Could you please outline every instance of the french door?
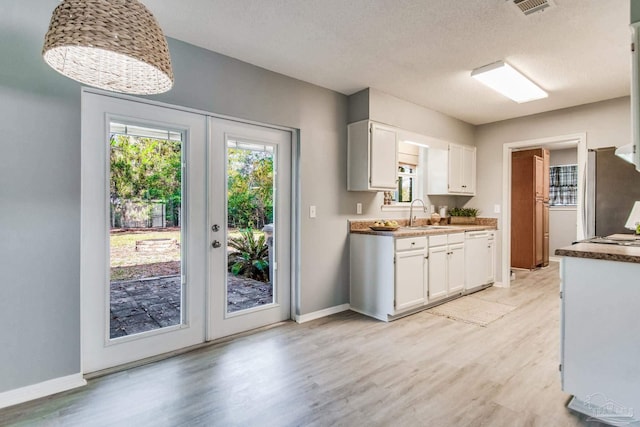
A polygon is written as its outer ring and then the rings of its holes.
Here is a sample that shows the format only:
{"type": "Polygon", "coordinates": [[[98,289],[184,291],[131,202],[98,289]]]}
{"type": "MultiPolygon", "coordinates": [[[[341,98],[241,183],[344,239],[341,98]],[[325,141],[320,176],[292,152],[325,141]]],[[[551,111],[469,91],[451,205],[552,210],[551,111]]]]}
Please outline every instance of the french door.
{"type": "Polygon", "coordinates": [[[206,341],[290,318],[291,224],[291,132],[215,118],[174,108],[130,100],[84,90],[82,96],[81,332],[83,373],[89,373],[197,344],[206,341]]]}
{"type": "Polygon", "coordinates": [[[208,339],[213,339],[290,319],[291,261],[291,157],[292,137],[291,132],[216,118],[209,118],[209,216],[208,228],[210,261],[209,282],[211,291],[209,299],[210,310],[208,339]]]}
{"type": "Polygon", "coordinates": [[[83,373],[92,372],[203,342],[205,338],[206,237],[203,232],[206,221],[206,116],[88,92],[82,93],[82,225],[81,256],[83,373]],[[172,205],[169,214],[164,201],[172,199],[178,203],[178,207],[172,205]],[[157,163],[167,164],[164,179],[157,163]],[[168,191],[157,181],[171,181],[168,191]],[[165,207],[158,220],[156,206],[165,207]],[[166,232],[168,222],[173,225],[171,234],[166,232]],[[123,256],[117,252],[128,250],[123,256]],[[154,194],[163,191],[172,194],[154,194]]]}

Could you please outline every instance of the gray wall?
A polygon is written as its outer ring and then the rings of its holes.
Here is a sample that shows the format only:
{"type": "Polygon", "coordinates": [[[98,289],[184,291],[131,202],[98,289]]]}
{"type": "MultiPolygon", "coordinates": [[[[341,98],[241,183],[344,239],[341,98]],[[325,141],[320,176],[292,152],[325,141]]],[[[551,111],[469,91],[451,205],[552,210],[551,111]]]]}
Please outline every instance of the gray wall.
{"type": "Polygon", "coordinates": [[[80,360],[80,284],[80,86],[50,70],[41,58],[40,52],[50,13],[57,1],[40,2],[43,10],[23,2],[3,2],[0,17],[0,109],[0,233],[0,322],[3,326],[0,341],[0,392],[49,379],[79,372],[80,360]]]}
{"type": "MultiPolygon", "coordinates": [[[[630,102],[627,96],[606,101],[493,123],[480,126],[476,128],[477,160],[477,196],[472,199],[472,203],[488,216],[499,218],[499,228],[502,229],[501,214],[493,214],[493,205],[502,203],[502,154],[503,144],[511,142],[586,132],[588,148],[624,145],[629,142],[631,137],[630,110],[630,102]]],[[[501,247],[498,245],[498,266],[501,266],[501,247]]],[[[497,280],[501,282],[501,271],[499,267],[497,280]]],[[[501,241],[500,229],[497,242],[501,241]]]]}
{"type": "MultiPolygon", "coordinates": [[[[80,85],[56,73],[45,65],[41,58],[42,40],[57,0],[41,0],[36,8],[27,2],[4,2],[0,20],[2,65],[0,69],[0,128],[3,134],[0,161],[0,231],[0,254],[4,264],[1,270],[0,319],[3,329],[0,357],[0,392],[79,372],[80,368],[80,282],[80,85]]],[[[300,313],[304,314],[348,302],[348,268],[346,220],[355,209],[355,194],[346,192],[346,142],[347,100],[346,96],[174,40],[169,40],[177,83],[172,91],[154,99],[174,104],[202,109],[217,113],[301,129],[300,178],[303,213],[311,203],[318,206],[318,217],[312,220],[303,214],[301,220],[301,278],[300,313]]]]}
{"type": "Polygon", "coordinates": [[[560,166],[564,165],[577,164],[577,148],[567,148],[569,149],[554,150],[550,150],[549,162],[550,166],[560,166]]]}
{"type": "MultiPolygon", "coordinates": [[[[42,41],[57,0],[40,0],[37,4],[4,1],[0,18],[0,51],[2,59],[0,70],[0,128],[3,134],[0,161],[0,254],[4,264],[1,270],[0,321],[4,324],[0,356],[0,392],[80,372],[80,282],[80,85],[50,70],[41,58],[42,41]]],[[[349,111],[346,96],[178,41],[169,39],[176,80],[175,88],[169,92],[152,98],[160,101],[246,119],[300,129],[300,177],[301,209],[299,314],[306,314],[348,302],[348,237],[346,219],[355,217],[356,202],[364,202],[364,217],[379,217],[383,194],[346,192],[346,127],[349,111]],[[317,218],[310,219],[307,213],[310,205],[317,205],[317,218]]],[[[395,103],[411,121],[399,120],[407,128],[456,142],[473,143],[473,126],[398,99],[395,103]]]]}
{"type": "Polygon", "coordinates": [[[370,89],[368,88],[363,90],[349,96],[348,123],[351,123],[367,119],[369,118],[369,107],[370,99],[369,95],[370,89]]]}
{"type": "Polygon", "coordinates": [[[369,89],[369,100],[370,104],[369,119],[388,124],[417,133],[450,142],[475,146],[475,126],[428,108],[414,104],[375,89],[369,89]]]}
{"type": "Polygon", "coordinates": [[[576,239],[577,215],[576,208],[561,207],[555,208],[551,207],[549,214],[549,255],[554,258],[556,249],[571,245],[576,239]]]}
{"type": "Polygon", "coordinates": [[[175,87],[168,93],[154,97],[158,100],[178,105],[197,108],[221,114],[300,129],[300,180],[302,213],[301,218],[300,301],[299,314],[305,314],[348,302],[348,268],[346,220],[355,206],[354,195],[346,191],[346,129],[348,104],[346,96],[247,64],[176,40],[169,40],[176,77],[175,87]],[[309,205],[317,205],[317,218],[309,219],[309,205]]]}
{"type": "MultiPolygon", "coordinates": [[[[367,119],[390,125],[444,141],[469,145],[475,145],[475,126],[430,109],[404,100],[372,88],[368,88],[349,96],[349,112],[348,117],[349,123],[361,120],[367,119]]],[[[372,193],[360,192],[355,194],[358,202],[363,203],[363,217],[353,217],[357,219],[370,218],[408,218],[408,212],[404,210],[383,210],[383,193],[372,193]]],[[[454,196],[437,196],[417,195],[428,205],[440,206],[445,205],[449,207],[463,206],[469,201],[470,197],[454,196]]],[[[429,216],[418,211],[417,216],[429,216]]]]}

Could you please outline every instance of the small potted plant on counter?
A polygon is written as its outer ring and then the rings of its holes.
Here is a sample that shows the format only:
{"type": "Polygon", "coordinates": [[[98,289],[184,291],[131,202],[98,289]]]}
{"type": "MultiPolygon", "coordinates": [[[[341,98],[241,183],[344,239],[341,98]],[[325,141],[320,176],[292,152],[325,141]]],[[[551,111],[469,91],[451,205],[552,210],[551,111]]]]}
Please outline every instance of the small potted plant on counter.
{"type": "Polygon", "coordinates": [[[450,221],[451,224],[475,224],[477,215],[479,210],[475,208],[456,208],[449,209],[450,221]]]}

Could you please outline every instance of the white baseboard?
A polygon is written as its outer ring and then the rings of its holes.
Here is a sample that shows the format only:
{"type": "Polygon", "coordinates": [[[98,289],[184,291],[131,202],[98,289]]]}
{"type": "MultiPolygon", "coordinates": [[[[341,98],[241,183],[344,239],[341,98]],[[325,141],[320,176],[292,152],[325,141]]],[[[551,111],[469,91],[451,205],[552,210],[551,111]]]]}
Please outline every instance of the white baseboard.
{"type": "Polygon", "coordinates": [[[504,287],[503,283],[498,281],[495,281],[493,284],[494,287],[504,287]]]}
{"type": "Polygon", "coordinates": [[[562,258],[563,257],[555,256],[550,256],[549,259],[549,261],[556,262],[561,262],[562,258]]]}
{"type": "Polygon", "coordinates": [[[350,304],[341,304],[343,305],[336,306],[310,313],[302,315],[296,315],[295,319],[297,323],[303,323],[320,318],[324,317],[341,312],[346,311],[350,309],[350,304]]]}
{"type": "Polygon", "coordinates": [[[39,383],[0,393],[0,409],[61,392],[88,384],[80,372],[69,376],[57,378],[39,383]]]}

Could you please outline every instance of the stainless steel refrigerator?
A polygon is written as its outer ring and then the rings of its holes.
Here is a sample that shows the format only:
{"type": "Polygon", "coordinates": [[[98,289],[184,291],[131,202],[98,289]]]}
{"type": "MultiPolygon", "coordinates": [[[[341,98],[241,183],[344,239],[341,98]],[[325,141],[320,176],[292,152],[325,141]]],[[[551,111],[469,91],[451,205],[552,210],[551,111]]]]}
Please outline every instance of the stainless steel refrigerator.
{"type": "Polygon", "coordinates": [[[617,233],[632,233],[624,226],[635,201],[640,201],[640,174],[631,163],[627,162],[614,154],[615,147],[610,147],[593,150],[589,150],[588,155],[586,191],[585,216],[586,232],[584,236],[588,238],[596,236],[602,237],[617,233]]]}

